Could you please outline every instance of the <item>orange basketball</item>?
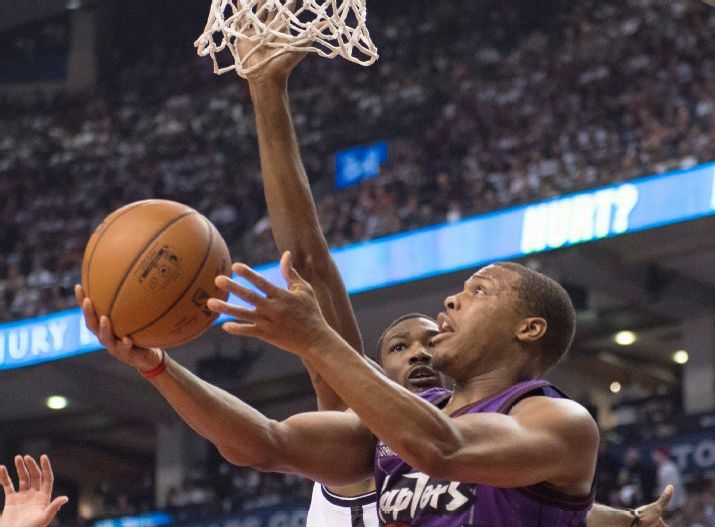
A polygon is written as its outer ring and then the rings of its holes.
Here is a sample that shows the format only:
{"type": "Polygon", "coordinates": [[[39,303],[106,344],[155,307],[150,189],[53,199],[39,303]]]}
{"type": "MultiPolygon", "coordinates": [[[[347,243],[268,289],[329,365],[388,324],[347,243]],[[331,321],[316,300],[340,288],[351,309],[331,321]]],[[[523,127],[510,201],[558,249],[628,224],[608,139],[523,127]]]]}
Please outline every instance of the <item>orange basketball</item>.
{"type": "Polygon", "coordinates": [[[206,301],[211,297],[226,299],[228,295],[214,285],[214,278],[220,274],[230,275],[230,256],[225,241],[209,220],[190,207],[175,202],[163,200],[146,200],[127,205],[108,215],[91,236],[84,253],[82,268],[82,285],[86,295],[92,299],[98,316],[107,315],[112,322],[114,334],[118,337],[130,336],[137,346],[170,348],[185,343],[197,337],[211,326],[217,315],[206,308],[206,301]]]}

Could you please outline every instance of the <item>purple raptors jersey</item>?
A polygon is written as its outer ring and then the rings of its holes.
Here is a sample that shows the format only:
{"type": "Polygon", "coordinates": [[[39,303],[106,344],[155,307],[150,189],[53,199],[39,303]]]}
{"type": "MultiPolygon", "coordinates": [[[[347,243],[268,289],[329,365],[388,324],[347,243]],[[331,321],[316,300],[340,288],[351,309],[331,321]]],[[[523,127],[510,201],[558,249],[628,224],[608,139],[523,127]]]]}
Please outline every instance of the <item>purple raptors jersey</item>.
{"type": "MultiPolygon", "coordinates": [[[[375,471],[378,496],[378,510],[380,525],[384,527],[581,527],[586,525],[586,516],[593,503],[594,492],[587,496],[576,497],[566,495],[546,483],[523,488],[499,488],[478,484],[436,480],[415,470],[401,459],[383,442],[377,443],[375,471]]],[[[451,417],[472,413],[497,412],[506,414],[520,401],[529,396],[544,396],[558,398],[569,398],[545,380],[533,380],[520,383],[494,396],[471,404],[456,411],[451,417]]],[[[438,407],[443,407],[452,395],[450,391],[435,387],[419,395],[438,407]]]]}

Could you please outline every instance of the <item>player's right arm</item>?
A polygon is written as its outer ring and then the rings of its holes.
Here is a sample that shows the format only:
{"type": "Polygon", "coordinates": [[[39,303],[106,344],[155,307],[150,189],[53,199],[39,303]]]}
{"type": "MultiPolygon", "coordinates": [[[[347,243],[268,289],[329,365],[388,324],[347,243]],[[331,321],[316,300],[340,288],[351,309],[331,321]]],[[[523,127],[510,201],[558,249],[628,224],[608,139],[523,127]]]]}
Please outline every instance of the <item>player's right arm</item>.
{"type": "MultiPolygon", "coordinates": [[[[290,53],[277,57],[249,76],[249,85],[255,111],[262,174],[272,233],[280,253],[291,251],[295,268],[312,285],[326,321],[357,351],[363,352],[362,341],[349,297],[320,226],[307,175],[301,157],[297,139],[290,113],[288,92],[287,88],[289,75],[304,55],[290,53]]],[[[332,389],[306,364],[317,395],[319,409],[338,410],[347,408],[332,389]]],[[[254,60],[261,61],[266,54],[276,53],[271,49],[255,51],[254,60]]]]}
{"type": "Polygon", "coordinates": [[[299,474],[328,485],[346,485],[365,480],[373,471],[374,437],[355,414],[342,412],[315,412],[296,415],[282,422],[272,420],[227,392],[204,381],[157,349],[136,348],[128,338],[118,339],[113,334],[110,321],[106,316],[98,319],[90,299],[85,297],[81,287],[76,285],[76,297],[81,306],[88,329],[98,336],[100,342],[114,358],[144,372],[153,371],[164,359],[167,370],[150,380],[153,385],[191,428],[215,445],[224,457],[233,464],[253,467],[260,470],[299,474]]]}

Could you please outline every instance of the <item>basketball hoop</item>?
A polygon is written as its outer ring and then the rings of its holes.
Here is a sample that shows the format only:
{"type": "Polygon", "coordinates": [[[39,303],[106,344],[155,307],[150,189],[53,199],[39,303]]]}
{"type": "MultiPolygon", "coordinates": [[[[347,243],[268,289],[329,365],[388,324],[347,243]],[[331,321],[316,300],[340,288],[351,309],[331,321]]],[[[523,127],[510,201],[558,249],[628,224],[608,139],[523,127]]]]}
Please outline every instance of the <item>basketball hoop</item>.
{"type": "Polygon", "coordinates": [[[366,66],[373,64],[378,58],[377,50],[370,37],[366,24],[366,12],[365,0],[213,0],[205,30],[195,43],[198,55],[212,57],[215,73],[220,75],[233,69],[242,77],[258,69],[274,58],[288,52],[312,52],[327,58],[334,58],[338,55],[353,62],[366,66]],[[275,53],[261,59],[255,57],[256,51],[267,48],[276,49],[275,53]],[[220,65],[219,56],[227,51],[232,55],[232,64],[220,65]]]}

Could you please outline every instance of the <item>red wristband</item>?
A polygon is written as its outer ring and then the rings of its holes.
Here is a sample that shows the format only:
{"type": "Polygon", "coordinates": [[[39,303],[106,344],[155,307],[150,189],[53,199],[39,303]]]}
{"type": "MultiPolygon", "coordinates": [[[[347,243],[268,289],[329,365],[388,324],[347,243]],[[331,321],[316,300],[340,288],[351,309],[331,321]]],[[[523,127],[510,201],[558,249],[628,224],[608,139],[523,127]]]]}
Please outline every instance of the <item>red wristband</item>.
{"type": "Polygon", "coordinates": [[[165,371],[167,367],[166,360],[166,352],[162,349],[161,351],[162,355],[160,364],[156,367],[152,369],[147,371],[143,371],[139,370],[140,374],[147,379],[151,379],[156,377],[165,371]]]}

